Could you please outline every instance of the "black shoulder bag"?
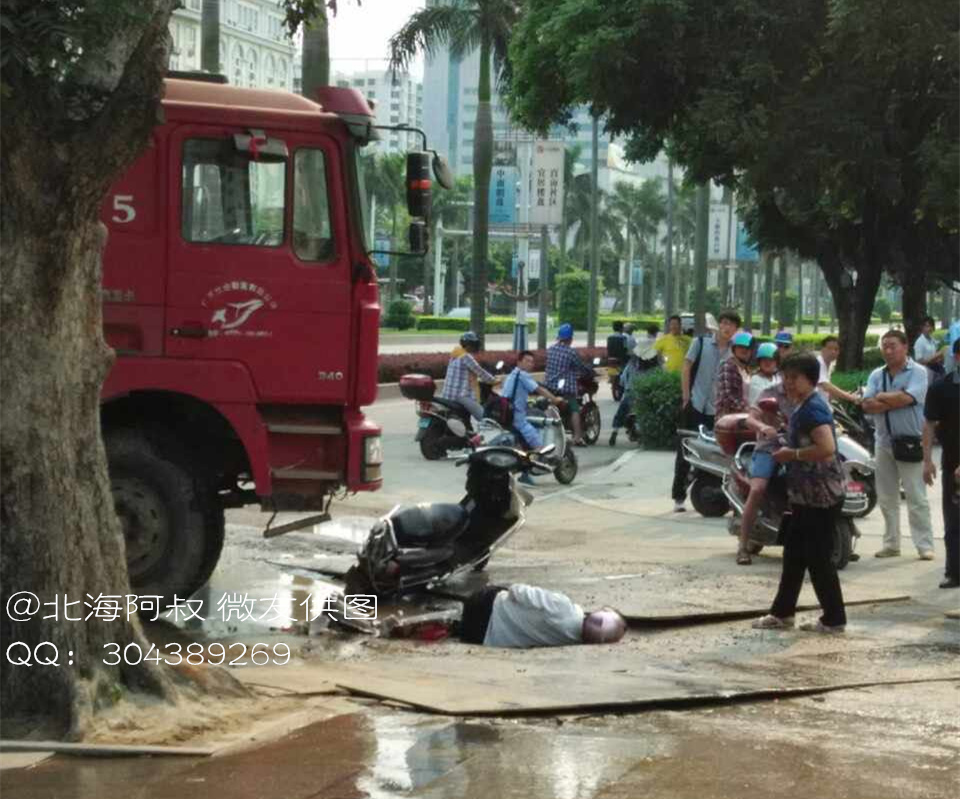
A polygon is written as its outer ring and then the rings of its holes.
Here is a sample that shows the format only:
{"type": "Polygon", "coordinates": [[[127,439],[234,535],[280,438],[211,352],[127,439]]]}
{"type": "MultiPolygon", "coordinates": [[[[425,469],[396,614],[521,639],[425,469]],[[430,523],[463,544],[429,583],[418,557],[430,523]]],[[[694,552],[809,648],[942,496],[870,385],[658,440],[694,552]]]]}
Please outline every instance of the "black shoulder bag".
{"type": "MultiPolygon", "coordinates": [[[[892,446],[893,454],[896,461],[908,463],[919,463],[923,461],[922,437],[910,435],[893,436],[888,410],[884,415],[892,446]]],[[[887,392],[887,369],[883,368],[883,391],[887,392]]]]}

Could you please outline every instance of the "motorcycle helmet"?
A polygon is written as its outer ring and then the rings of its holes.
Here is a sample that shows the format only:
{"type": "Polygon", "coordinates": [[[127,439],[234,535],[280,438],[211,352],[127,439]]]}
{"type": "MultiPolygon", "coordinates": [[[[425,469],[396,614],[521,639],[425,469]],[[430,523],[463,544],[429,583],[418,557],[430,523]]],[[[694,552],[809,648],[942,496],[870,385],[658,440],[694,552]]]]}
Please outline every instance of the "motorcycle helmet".
{"type": "Polygon", "coordinates": [[[572,340],[574,332],[572,324],[568,323],[563,323],[559,328],[557,334],[557,340],[572,340]]]}
{"type": "Polygon", "coordinates": [[[479,346],[480,342],[479,336],[474,331],[467,331],[460,337],[459,342],[465,349],[468,348],[479,346]]]}
{"type": "Polygon", "coordinates": [[[776,345],[771,342],[763,342],[758,348],[756,354],[756,359],[772,359],[776,358],[776,345]]]}
{"type": "Polygon", "coordinates": [[[753,340],[752,334],[746,331],[741,331],[735,334],[731,342],[731,346],[736,347],[744,347],[749,348],[752,346],[753,340]]]}

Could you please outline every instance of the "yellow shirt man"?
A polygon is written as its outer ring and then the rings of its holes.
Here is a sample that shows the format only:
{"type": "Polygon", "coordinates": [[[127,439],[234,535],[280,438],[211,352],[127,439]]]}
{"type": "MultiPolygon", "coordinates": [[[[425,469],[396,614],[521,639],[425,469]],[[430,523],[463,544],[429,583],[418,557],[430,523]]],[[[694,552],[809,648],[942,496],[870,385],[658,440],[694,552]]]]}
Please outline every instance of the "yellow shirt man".
{"type": "Polygon", "coordinates": [[[668,334],[659,337],[653,347],[663,358],[663,367],[667,372],[682,372],[683,362],[691,342],[690,337],[680,334],[668,334]]]}

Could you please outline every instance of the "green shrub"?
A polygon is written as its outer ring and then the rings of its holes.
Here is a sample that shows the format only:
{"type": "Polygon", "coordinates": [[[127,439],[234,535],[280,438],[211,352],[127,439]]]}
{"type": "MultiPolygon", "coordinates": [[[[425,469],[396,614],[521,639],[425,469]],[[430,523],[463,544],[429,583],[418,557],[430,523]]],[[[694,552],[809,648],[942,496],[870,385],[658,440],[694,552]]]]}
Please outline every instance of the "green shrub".
{"type": "Polygon", "coordinates": [[[415,327],[416,321],[413,312],[413,307],[411,303],[401,299],[395,299],[390,302],[383,320],[383,326],[404,330],[415,327]]]}
{"type": "Polygon", "coordinates": [[[557,290],[559,294],[559,323],[571,323],[575,329],[586,330],[588,321],[590,275],[582,270],[574,270],[557,277],[557,290]]]}
{"type": "MultiPolygon", "coordinates": [[[[470,320],[465,318],[458,318],[431,316],[418,316],[416,326],[418,331],[431,330],[464,332],[470,329],[470,320]]],[[[513,333],[515,321],[514,317],[492,316],[487,316],[485,332],[489,334],[494,333],[513,333]]],[[[527,327],[528,335],[535,334],[537,327],[536,320],[528,320],[527,327]]]]}
{"type": "Polygon", "coordinates": [[[797,317],[798,301],[797,295],[790,292],[786,293],[785,297],[783,318],[779,318],[781,316],[780,311],[781,306],[780,301],[780,292],[775,292],[773,298],[773,316],[778,317],[780,325],[789,327],[794,325],[797,317]]]}
{"type": "Polygon", "coordinates": [[[877,347],[865,348],[862,367],[865,369],[871,370],[883,366],[885,363],[882,356],[882,351],[877,347]]]}
{"type": "Polygon", "coordinates": [[[871,368],[866,368],[862,370],[847,372],[834,372],[831,377],[831,382],[839,388],[849,392],[853,392],[862,385],[866,384],[868,378],[872,370],[871,368]]]}
{"type": "Polygon", "coordinates": [[[879,317],[880,321],[885,324],[889,324],[890,323],[893,311],[891,303],[885,297],[877,297],[874,303],[874,307],[872,313],[879,317]]]}
{"type": "Polygon", "coordinates": [[[647,448],[670,449],[675,446],[675,436],[681,400],[681,378],[679,373],[654,370],[637,377],[633,385],[633,407],[641,443],[647,448]]]}

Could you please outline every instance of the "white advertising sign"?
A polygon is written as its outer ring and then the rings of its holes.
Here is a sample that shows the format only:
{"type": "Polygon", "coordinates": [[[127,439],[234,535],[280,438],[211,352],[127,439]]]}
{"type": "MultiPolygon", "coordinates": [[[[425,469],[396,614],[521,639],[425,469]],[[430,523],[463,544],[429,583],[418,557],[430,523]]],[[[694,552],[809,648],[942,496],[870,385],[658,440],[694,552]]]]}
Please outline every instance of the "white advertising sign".
{"type": "Polygon", "coordinates": [[[708,261],[730,261],[730,206],[725,203],[711,203],[709,213],[708,244],[708,261]]]}
{"type": "Polygon", "coordinates": [[[564,158],[564,143],[558,142],[539,141],[534,143],[532,171],[532,192],[530,210],[530,221],[532,225],[558,225],[562,222],[564,158]]]}

